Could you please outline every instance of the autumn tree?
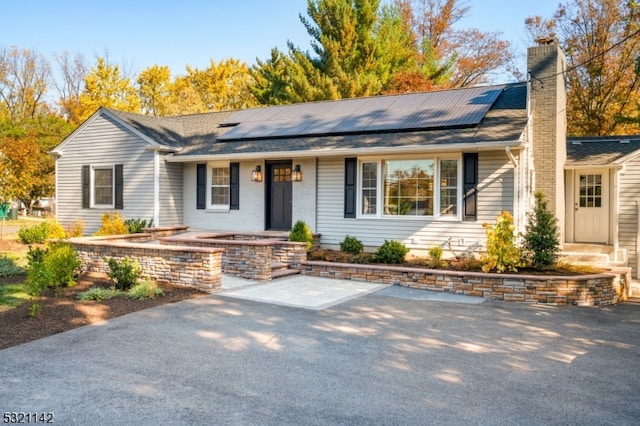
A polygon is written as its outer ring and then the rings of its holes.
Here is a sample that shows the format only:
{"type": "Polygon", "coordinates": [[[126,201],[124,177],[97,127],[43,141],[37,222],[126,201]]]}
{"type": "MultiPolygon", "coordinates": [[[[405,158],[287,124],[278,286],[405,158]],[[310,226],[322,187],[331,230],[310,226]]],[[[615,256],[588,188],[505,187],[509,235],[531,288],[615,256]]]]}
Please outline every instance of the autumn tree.
{"type": "Polygon", "coordinates": [[[171,89],[171,73],[168,66],[162,66],[154,65],[143,70],[139,75],[137,80],[138,88],[138,92],[141,102],[143,112],[149,115],[159,116],[166,115],[167,104],[169,100],[171,89]]]}
{"type": "Polygon", "coordinates": [[[80,124],[83,116],[82,106],[80,103],[80,95],[82,94],[85,84],[85,78],[89,72],[89,68],[83,55],[79,54],[73,55],[67,52],[63,52],[55,57],[59,72],[59,77],[53,81],[58,93],[58,102],[61,112],[68,122],[76,126],[80,124]]]}
{"type": "MultiPolygon", "coordinates": [[[[458,29],[454,25],[466,16],[470,8],[459,0],[396,0],[396,4],[407,24],[411,27],[416,40],[418,59],[418,67],[414,72],[418,71],[427,81],[431,81],[435,87],[466,87],[490,82],[493,73],[499,70],[510,72],[519,77],[513,64],[515,56],[508,41],[502,40],[500,32],[483,32],[477,29],[458,29]]],[[[416,79],[418,84],[425,84],[416,79]]]]}
{"type": "Polygon", "coordinates": [[[49,153],[63,139],[71,132],[73,127],[62,118],[53,114],[40,114],[35,117],[16,123],[6,119],[0,123],[0,200],[14,200],[21,201],[28,209],[40,198],[53,195],[54,185],[55,161],[49,153]]]}
{"type": "Polygon", "coordinates": [[[84,89],[79,98],[79,102],[82,110],[81,117],[83,121],[92,114],[100,107],[106,107],[131,112],[140,112],[141,108],[140,100],[134,87],[129,78],[123,76],[118,65],[111,65],[105,58],[99,57],[95,65],[86,76],[84,89]]]}
{"type": "Polygon", "coordinates": [[[246,63],[232,58],[217,62],[211,60],[208,68],[202,70],[187,66],[187,80],[208,110],[212,111],[233,110],[251,107],[257,104],[249,89],[252,83],[252,78],[246,63]]]}
{"type": "Polygon", "coordinates": [[[640,124],[623,118],[636,115],[640,104],[640,73],[636,72],[640,50],[640,5],[637,1],[617,0],[573,0],[560,4],[551,19],[544,19],[538,16],[527,18],[526,25],[532,37],[547,37],[556,38],[567,54],[567,74],[568,91],[567,98],[568,134],[580,136],[585,135],[610,135],[640,132],[640,124]]]}
{"type": "Polygon", "coordinates": [[[50,77],[50,69],[48,61],[40,55],[30,50],[22,50],[16,47],[0,49],[0,100],[2,104],[1,112],[14,122],[18,122],[36,116],[45,105],[45,97],[50,77]]]}

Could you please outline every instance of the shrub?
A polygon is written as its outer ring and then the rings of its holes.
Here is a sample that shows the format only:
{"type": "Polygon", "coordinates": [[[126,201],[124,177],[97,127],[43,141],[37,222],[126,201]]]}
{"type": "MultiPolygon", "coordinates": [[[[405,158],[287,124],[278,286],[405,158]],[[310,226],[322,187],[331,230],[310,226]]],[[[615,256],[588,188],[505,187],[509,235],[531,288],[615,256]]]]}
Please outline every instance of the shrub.
{"type": "Polygon", "coordinates": [[[28,264],[26,284],[27,290],[30,296],[30,303],[31,303],[29,311],[30,316],[35,317],[42,307],[39,303],[39,299],[42,293],[48,286],[51,281],[50,275],[44,265],[44,256],[46,251],[39,247],[33,248],[30,247],[27,254],[28,264]]]}
{"type": "Polygon", "coordinates": [[[356,238],[350,236],[348,234],[340,244],[340,250],[349,254],[358,255],[363,252],[364,246],[362,242],[356,238]]]}
{"type": "Polygon", "coordinates": [[[311,249],[313,241],[313,236],[311,230],[307,224],[303,220],[298,220],[294,225],[289,235],[289,240],[295,242],[305,242],[307,245],[307,251],[311,249]]]}
{"type": "Polygon", "coordinates": [[[428,263],[430,267],[434,268],[438,268],[442,266],[442,259],[443,251],[442,247],[438,245],[435,245],[430,248],[428,252],[429,256],[429,261],[428,263]]]}
{"type": "Polygon", "coordinates": [[[129,258],[124,258],[121,262],[113,258],[106,260],[110,270],[107,274],[118,290],[128,290],[135,284],[142,273],[142,270],[136,260],[132,262],[129,258]]]}
{"type": "Polygon", "coordinates": [[[24,274],[25,269],[17,264],[15,259],[10,257],[5,254],[0,254],[0,277],[5,277],[24,274]]]}
{"type": "Polygon", "coordinates": [[[405,245],[397,241],[393,240],[385,240],[384,244],[377,249],[374,256],[375,261],[379,263],[387,263],[394,264],[403,262],[405,257],[409,250],[405,245]]]}
{"type": "Polygon", "coordinates": [[[546,270],[553,266],[558,260],[560,256],[560,250],[559,231],[557,223],[557,219],[549,209],[543,193],[541,192],[535,192],[535,204],[533,212],[528,213],[528,221],[523,246],[527,260],[538,270],[546,270]]]}
{"type": "Polygon", "coordinates": [[[42,222],[36,225],[22,225],[18,232],[18,237],[23,244],[41,244],[45,242],[48,237],[49,227],[49,222],[42,222]]]}
{"type": "Polygon", "coordinates": [[[96,287],[90,289],[79,294],[78,298],[82,301],[91,301],[89,300],[102,301],[107,300],[125,295],[125,292],[116,289],[112,287],[107,289],[96,287]]]}
{"type": "Polygon", "coordinates": [[[53,219],[46,220],[47,226],[47,239],[63,239],[67,238],[66,232],[62,226],[57,220],[53,219]]]}
{"type": "Polygon", "coordinates": [[[101,220],[102,224],[100,228],[94,235],[97,236],[118,235],[127,234],[127,228],[125,222],[117,212],[111,213],[106,212],[102,215],[101,220]]]}
{"type": "Polygon", "coordinates": [[[509,212],[504,211],[496,219],[496,224],[492,226],[486,223],[482,226],[486,228],[487,241],[486,252],[483,258],[483,264],[482,271],[487,272],[494,270],[500,273],[507,271],[517,272],[517,268],[522,266],[521,253],[515,242],[516,236],[514,232],[513,217],[509,212]]]}
{"type": "Polygon", "coordinates": [[[84,224],[82,220],[78,219],[76,221],[71,223],[67,223],[64,228],[66,235],[70,238],[83,236],[84,228],[84,224]]]}
{"type": "Polygon", "coordinates": [[[76,249],[70,243],[60,242],[54,242],[49,244],[49,248],[45,251],[43,261],[45,267],[50,277],[50,282],[48,285],[56,288],[61,287],[73,287],[76,283],[75,279],[82,263],[78,257],[76,249]]]}
{"type": "Polygon", "coordinates": [[[140,281],[132,287],[127,293],[127,297],[138,300],[141,299],[152,299],[161,295],[164,293],[162,289],[158,287],[157,283],[149,278],[140,281]]]}
{"type": "Polygon", "coordinates": [[[125,225],[127,229],[127,233],[130,234],[143,233],[144,228],[153,227],[153,219],[148,220],[139,218],[132,218],[124,221],[125,225]]]}

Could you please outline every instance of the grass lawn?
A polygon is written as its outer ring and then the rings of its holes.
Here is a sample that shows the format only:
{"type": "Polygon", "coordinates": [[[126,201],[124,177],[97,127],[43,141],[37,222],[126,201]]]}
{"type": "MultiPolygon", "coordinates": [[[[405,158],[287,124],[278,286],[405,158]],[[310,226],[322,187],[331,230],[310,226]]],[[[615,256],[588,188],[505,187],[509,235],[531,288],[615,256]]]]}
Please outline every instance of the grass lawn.
{"type": "Polygon", "coordinates": [[[26,285],[23,283],[18,283],[16,284],[0,284],[0,312],[4,312],[20,305],[23,303],[28,301],[30,297],[26,289],[26,285]]]}

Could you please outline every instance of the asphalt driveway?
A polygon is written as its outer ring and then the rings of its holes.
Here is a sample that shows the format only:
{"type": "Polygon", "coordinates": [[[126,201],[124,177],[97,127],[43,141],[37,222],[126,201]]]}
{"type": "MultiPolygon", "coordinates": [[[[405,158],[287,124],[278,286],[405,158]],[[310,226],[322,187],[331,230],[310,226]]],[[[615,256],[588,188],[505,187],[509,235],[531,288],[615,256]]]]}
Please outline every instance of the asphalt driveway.
{"type": "Polygon", "coordinates": [[[4,413],[53,413],[55,424],[223,424],[240,425],[325,424],[384,425],[443,424],[565,424],[634,425],[640,421],[640,306],[626,305],[603,308],[548,307],[486,301],[477,305],[418,299],[396,288],[370,293],[321,310],[305,309],[216,295],[151,309],[0,351],[0,407],[4,413]]]}

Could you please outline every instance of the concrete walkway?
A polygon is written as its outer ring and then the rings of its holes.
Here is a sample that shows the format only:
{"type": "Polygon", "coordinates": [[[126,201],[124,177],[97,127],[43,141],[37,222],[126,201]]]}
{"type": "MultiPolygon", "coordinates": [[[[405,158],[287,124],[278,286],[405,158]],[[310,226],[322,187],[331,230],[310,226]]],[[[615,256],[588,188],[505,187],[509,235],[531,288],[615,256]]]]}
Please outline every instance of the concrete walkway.
{"type": "Polygon", "coordinates": [[[359,281],[351,281],[302,275],[297,275],[281,278],[267,282],[252,281],[224,274],[222,278],[222,291],[215,294],[225,297],[242,299],[314,310],[322,310],[370,293],[378,292],[382,295],[386,295],[417,300],[429,300],[445,302],[473,304],[481,303],[486,300],[478,297],[401,288],[392,285],[378,284],[359,281]]]}

